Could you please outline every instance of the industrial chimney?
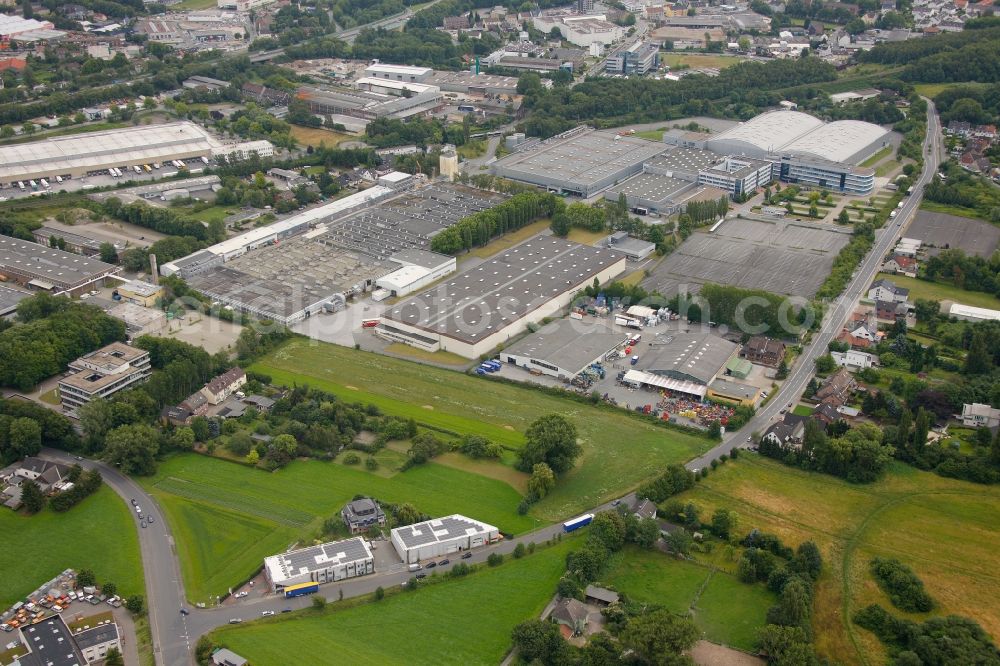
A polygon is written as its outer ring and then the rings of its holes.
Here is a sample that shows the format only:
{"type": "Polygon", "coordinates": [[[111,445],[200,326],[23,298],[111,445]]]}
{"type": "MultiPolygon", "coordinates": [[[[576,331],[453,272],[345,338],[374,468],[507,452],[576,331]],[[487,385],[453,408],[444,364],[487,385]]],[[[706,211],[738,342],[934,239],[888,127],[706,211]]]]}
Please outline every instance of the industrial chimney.
{"type": "Polygon", "coordinates": [[[159,285],[159,277],[158,272],[157,259],[155,254],[150,254],[149,257],[151,276],[152,283],[155,285],[159,285]]]}

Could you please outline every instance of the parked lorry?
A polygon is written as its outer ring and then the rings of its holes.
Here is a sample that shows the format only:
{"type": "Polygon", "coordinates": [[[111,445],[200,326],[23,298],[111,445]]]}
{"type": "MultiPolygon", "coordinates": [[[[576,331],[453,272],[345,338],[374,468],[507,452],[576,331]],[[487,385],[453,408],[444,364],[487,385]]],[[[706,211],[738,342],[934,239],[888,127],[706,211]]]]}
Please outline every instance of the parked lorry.
{"type": "Polygon", "coordinates": [[[284,588],[284,596],[287,598],[291,598],[315,593],[319,591],[319,583],[311,582],[309,583],[304,583],[288,586],[284,588]]]}

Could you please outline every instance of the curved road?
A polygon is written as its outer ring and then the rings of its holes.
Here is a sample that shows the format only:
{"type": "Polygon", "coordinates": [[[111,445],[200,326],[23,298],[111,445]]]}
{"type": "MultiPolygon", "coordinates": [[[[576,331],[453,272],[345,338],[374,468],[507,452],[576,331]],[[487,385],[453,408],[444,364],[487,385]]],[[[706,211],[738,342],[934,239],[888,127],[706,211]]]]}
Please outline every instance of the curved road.
{"type": "MultiPolygon", "coordinates": [[[[154,500],[134,481],[102,462],[78,459],[63,451],[45,448],[43,457],[71,464],[77,462],[87,469],[98,468],[106,483],[129,504],[134,497],[146,516],[154,517],[154,523],[144,529],[137,527],[146,584],[146,596],[156,663],[162,666],[187,666],[194,663],[193,646],[198,637],[236,617],[247,621],[261,617],[262,612],[304,608],[312,603],[308,597],[287,600],[270,595],[247,599],[234,604],[210,609],[191,608],[186,601],[173,537],[164,515],[154,500]],[[180,608],[188,608],[190,615],[181,615],[180,608]]],[[[829,307],[823,323],[772,400],[744,428],[687,465],[690,470],[699,468],[746,442],[746,432],[761,431],[778,415],[782,404],[799,398],[813,372],[815,358],[826,352],[828,343],[836,335],[856,301],[877,271],[884,256],[893,245],[917,208],[924,187],[936,172],[940,158],[941,145],[938,136],[938,121],[933,104],[928,99],[928,134],[925,144],[925,168],[899,213],[879,232],[872,250],[861,265],[842,296],[829,307]]],[[[324,586],[323,594],[342,593],[345,598],[374,593],[375,588],[399,585],[413,575],[400,564],[387,571],[324,586]]],[[[562,532],[561,525],[557,523],[491,547],[474,551],[469,563],[483,562],[490,552],[510,553],[518,543],[543,542],[562,532]]],[[[594,512],[612,507],[611,502],[590,510],[594,512]]],[[[631,494],[621,500],[631,502],[635,496],[631,494]]],[[[382,548],[390,547],[388,542],[382,541],[382,548]]]]}
{"type": "Polygon", "coordinates": [[[703,455],[687,463],[686,468],[693,470],[703,468],[722,455],[730,453],[733,449],[747,443],[747,433],[762,432],[780,415],[780,410],[788,403],[798,401],[814,372],[816,359],[827,352],[829,342],[836,337],[861,294],[865,291],[882,264],[883,259],[896,242],[919,206],[924,186],[928,184],[938,168],[942,148],[939,136],[939,119],[932,101],[927,98],[928,127],[924,147],[924,169],[920,177],[913,185],[914,194],[904,199],[902,208],[877,233],[873,247],[854,275],[844,292],[828,306],[821,328],[813,334],[811,341],[804,349],[789,375],[765,407],[759,410],[748,424],[703,455]]]}

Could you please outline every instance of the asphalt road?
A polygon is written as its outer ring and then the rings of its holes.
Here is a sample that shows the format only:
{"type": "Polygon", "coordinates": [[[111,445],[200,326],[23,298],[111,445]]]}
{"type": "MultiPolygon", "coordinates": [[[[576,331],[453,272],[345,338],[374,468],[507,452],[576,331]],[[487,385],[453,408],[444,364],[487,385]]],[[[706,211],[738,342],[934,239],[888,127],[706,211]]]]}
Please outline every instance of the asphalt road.
{"type": "MultiPolygon", "coordinates": [[[[308,607],[312,602],[308,596],[289,600],[275,596],[248,598],[235,604],[209,609],[191,608],[186,601],[172,534],[165,517],[156,503],[136,482],[101,462],[78,459],[62,450],[44,449],[43,457],[71,464],[77,462],[86,468],[98,468],[107,484],[128,504],[134,498],[147,516],[155,517],[152,525],[142,528],[136,523],[146,583],[146,592],[156,663],[162,666],[185,666],[194,663],[193,647],[199,636],[236,618],[247,621],[261,617],[261,612],[308,607]],[[188,609],[189,615],[180,614],[181,607],[188,609]]],[[[826,352],[828,343],[836,335],[856,301],[877,271],[884,256],[894,244],[917,209],[923,189],[937,170],[941,149],[938,121],[933,104],[928,99],[928,135],[925,145],[925,168],[899,213],[880,231],[872,250],[861,265],[842,296],[829,306],[825,320],[775,396],[741,431],[731,435],[704,455],[688,463],[688,469],[700,468],[746,442],[746,433],[763,430],[778,415],[782,405],[799,398],[813,373],[815,359],[826,352]]],[[[392,587],[410,579],[414,574],[400,565],[384,572],[323,586],[322,593],[335,602],[342,590],[344,599],[372,593],[378,587],[392,587]]],[[[466,563],[484,562],[491,552],[510,553],[518,543],[543,542],[562,532],[561,524],[554,524],[487,548],[477,549],[466,563]]],[[[611,502],[590,510],[594,512],[612,507],[611,502]]],[[[631,494],[621,500],[631,503],[635,496],[631,494]]],[[[388,542],[381,542],[383,547],[390,547],[388,542]]]]}
{"type": "Polygon", "coordinates": [[[928,129],[924,147],[924,169],[920,177],[914,184],[914,194],[904,199],[902,208],[877,234],[875,244],[840,297],[829,304],[820,329],[813,334],[810,344],[806,346],[789,375],[766,406],[758,411],[749,423],[703,455],[686,464],[687,468],[693,470],[703,468],[722,455],[731,453],[733,449],[746,444],[750,433],[764,431],[780,414],[780,410],[788,404],[797,402],[814,373],[816,359],[827,352],[829,342],[836,337],[861,294],[867,289],[888,251],[893,247],[919,206],[924,186],[929,183],[938,168],[942,148],[939,131],[939,119],[933,104],[928,98],[928,129]]]}
{"type": "Polygon", "coordinates": [[[185,605],[183,585],[174,548],[174,542],[167,520],[156,503],[135,481],[102,462],[76,458],[63,451],[47,448],[42,451],[42,457],[71,464],[77,463],[87,469],[98,468],[106,484],[120,496],[132,510],[130,499],[134,498],[145,516],[152,516],[155,522],[142,529],[137,518],[135,524],[138,533],[146,587],[146,603],[148,608],[156,663],[162,666],[184,666],[193,663],[193,648],[198,635],[190,633],[185,617],[178,610],[185,605]]]}

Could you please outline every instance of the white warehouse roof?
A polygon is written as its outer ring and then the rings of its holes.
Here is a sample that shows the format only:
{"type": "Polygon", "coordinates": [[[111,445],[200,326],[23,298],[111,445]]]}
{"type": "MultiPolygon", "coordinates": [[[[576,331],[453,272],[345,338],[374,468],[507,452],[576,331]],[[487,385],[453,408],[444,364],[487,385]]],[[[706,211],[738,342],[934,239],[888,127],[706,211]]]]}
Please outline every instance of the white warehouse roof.
{"type": "Polygon", "coordinates": [[[958,303],[953,303],[949,310],[949,315],[962,318],[980,320],[984,321],[991,320],[1000,321],[1000,310],[997,310],[970,306],[958,303]]]}
{"type": "Polygon", "coordinates": [[[871,123],[854,120],[841,120],[824,125],[784,146],[783,152],[799,155],[804,154],[835,162],[844,162],[889,132],[883,128],[871,123]]]}
{"type": "Polygon", "coordinates": [[[208,155],[217,143],[205,130],[190,122],[176,122],[160,125],[140,126],[44,139],[28,143],[0,146],[0,182],[23,178],[40,170],[73,171],[78,169],[97,168],[112,162],[119,164],[137,161],[156,162],[172,155],[198,152],[208,155]]]}
{"type": "Polygon", "coordinates": [[[714,137],[707,142],[708,147],[717,142],[747,143],[748,152],[764,151],[769,152],[776,152],[796,139],[822,126],[822,121],[808,114],[795,111],[775,111],[761,114],[714,137]]]}
{"type": "Polygon", "coordinates": [[[364,70],[370,74],[380,74],[395,75],[397,74],[419,76],[426,76],[432,73],[433,69],[426,67],[399,65],[394,65],[377,63],[369,66],[364,70]]]}

